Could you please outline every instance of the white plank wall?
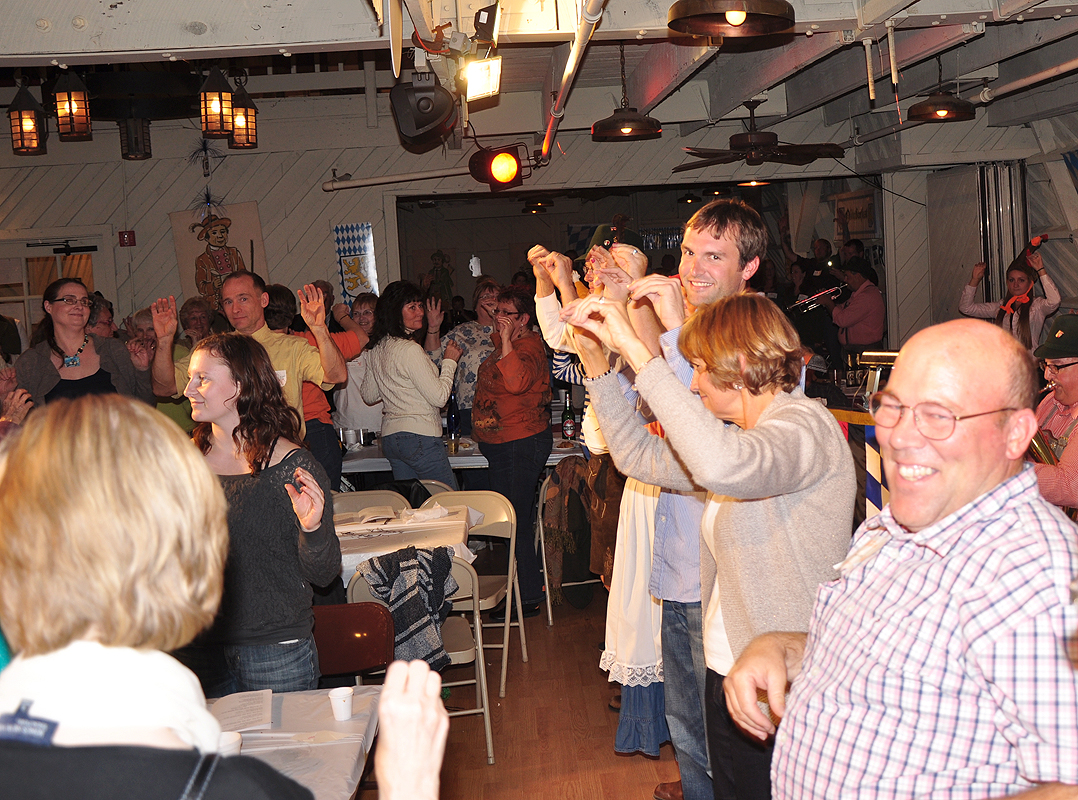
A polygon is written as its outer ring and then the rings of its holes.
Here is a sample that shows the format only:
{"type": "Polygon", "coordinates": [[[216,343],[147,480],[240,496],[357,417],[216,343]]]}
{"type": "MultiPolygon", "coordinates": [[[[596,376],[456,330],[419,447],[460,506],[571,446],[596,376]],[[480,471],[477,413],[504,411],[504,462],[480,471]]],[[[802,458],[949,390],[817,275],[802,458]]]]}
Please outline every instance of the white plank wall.
{"type": "Polygon", "coordinates": [[[884,195],[883,201],[886,249],[888,310],[888,342],[890,348],[897,349],[912,335],[919,330],[932,324],[928,249],[927,186],[927,173],[922,171],[905,171],[883,175],[884,195]]]}
{"type": "MultiPolygon", "coordinates": [[[[457,151],[438,148],[418,156],[400,147],[385,96],[379,96],[379,128],[367,128],[363,96],[267,100],[259,117],[261,148],[253,152],[230,151],[220,144],[224,158],[216,162],[210,188],[228,204],[258,202],[270,280],[292,286],[333,275],[336,259],[331,233],[332,225],[344,222],[372,222],[381,285],[401,275],[396,220],[386,220],[386,209],[395,214],[396,196],[472,193],[488,197],[487,189],[466,176],[328,193],[320,188],[333,169],[360,177],[442,169],[465,165],[473,145],[457,151]]],[[[113,249],[118,310],[122,316],[165,294],[181,294],[168,213],[189,208],[207,185],[199,164],[186,161],[200,139],[192,121],[154,123],[151,132],[154,158],[146,162],[122,162],[114,124],[96,124],[93,143],[63,143],[50,139],[48,156],[31,159],[15,157],[0,147],[0,232],[29,228],[42,236],[55,236],[74,226],[107,226],[112,235],[102,245],[113,249]],[[132,248],[116,248],[116,230],[134,229],[139,244],[132,248]]],[[[523,189],[555,190],[576,187],[682,186],[751,178],[848,177],[856,159],[852,150],[842,164],[823,159],[805,167],[724,165],[698,173],[672,175],[669,168],[686,160],[681,146],[724,147],[740,126],[723,123],[679,139],[676,126],[669,126],[660,140],[623,145],[592,142],[586,130],[560,132],[549,167],[537,171],[523,189]]],[[[848,123],[826,127],[817,111],[777,125],[782,142],[842,141],[852,134],[848,123]]],[[[893,321],[904,337],[918,326],[916,285],[889,268],[888,297],[905,294],[893,321]]],[[[907,238],[923,232],[923,214],[896,202],[887,221],[907,238]]],[[[967,146],[1011,146],[1016,132],[998,128],[992,134],[982,133],[967,146]]],[[[919,247],[910,238],[895,250],[911,268],[926,258],[904,257],[919,247]]],[[[490,257],[518,261],[520,242],[493,252],[490,257]]],[[[888,180],[906,186],[911,176],[892,176],[888,180]]],[[[483,139],[488,147],[514,140],[483,139]]],[[[913,191],[923,190],[923,178],[912,180],[913,191]]],[[[590,213],[586,223],[602,221],[590,213]]]]}

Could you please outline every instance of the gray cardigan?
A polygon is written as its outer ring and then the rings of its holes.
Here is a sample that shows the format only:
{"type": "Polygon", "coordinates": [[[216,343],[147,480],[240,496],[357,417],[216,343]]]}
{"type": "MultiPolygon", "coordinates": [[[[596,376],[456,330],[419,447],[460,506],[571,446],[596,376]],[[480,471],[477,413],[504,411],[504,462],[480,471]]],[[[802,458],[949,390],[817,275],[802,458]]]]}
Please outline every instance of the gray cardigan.
{"type": "Polygon", "coordinates": [[[713,530],[700,532],[711,540],[701,550],[701,583],[705,617],[711,588],[718,579],[724,626],[735,659],[755,636],[768,631],[807,631],[818,584],[837,578],[833,566],[845,557],[850,543],[856,486],[852,457],[836,419],[821,405],[798,390],[779,394],[749,431],[717,420],[677,378],[662,358],[651,360],[636,377],[636,386],[664,428],[665,440],[649,434],[640,423],[613,374],[586,382],[614,462],[625,475],[670,489],[687,490],[702,487],[722,498],[713,530]]]}
{"type": "MultiPolygon", "coordinates": [[[[154,406],[155,402],[150,380],[150,370],[140,371],[135,369],[126,346],[117,339],[103,338],[93,334],[88,334],[100,359],[100,367],[110,374],[113,385],[119,394],[126,395],[154,406]]],[[[43,341],[26,351],[15,363],[18,385],[30,393],[35,407],[42,407],[45,403],[45,397],[61,380],[59,372],[51,360],[51,350],[47,341],[43,341]]]]}

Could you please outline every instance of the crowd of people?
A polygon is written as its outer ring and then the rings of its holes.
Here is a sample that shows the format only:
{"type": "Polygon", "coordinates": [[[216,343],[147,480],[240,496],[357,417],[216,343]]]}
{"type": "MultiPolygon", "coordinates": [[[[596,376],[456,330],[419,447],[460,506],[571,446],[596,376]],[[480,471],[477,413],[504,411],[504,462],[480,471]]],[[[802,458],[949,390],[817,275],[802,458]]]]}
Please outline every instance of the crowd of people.
{"type": "MultiPolygon", "coordinates": [[[[1043,331],[1060,298],[1039,254],[1030,249],[1007,270],[1008,296],[998,303],[973,301],[986,267],[978,263],[960,300],[965,319],[923,329],[901,347],[886,386],[867,399],[891,502],[854,530],[857,477],[845,431],[825,406],[804,393],[811,346],[831,361],[886,342],[884,299],[860,241],[848,237],[835,258],[826,239],[814,242],[812,259],[797,256],[781,228],[792,290],[765,264],[769,233],[759,213],[740,201],[718,200],[699,210],[686,224],[677,271],[651,270],[639,236],[620,219],[600,229],[579,260],[537,244],[527,253],[532,273],[506,287],[479,279],[471,313],[406,280],[340,305],[322,281],[293,292],[242,269],[221,278],[217,301],[161,299],[125,321],[121,342],[110,304],[73,278],[50,284],[31,346],[0,377],[0,618],[15,659],[0,675],[0,712],[58,721],[48,749],[0,738],[0,763],[24,765],[22,786],[78,793],[102,763],[123,777],[135,763],[151,766],[161,792],[180,785],[218,745],[204,698],[249,690],[297,691],[319,685],[312,608],[314,592],[338,579],[341,554],[332,519],[332,492],[340,486],[341,450],[335,428],[376,426],[395,479],[435,479],[457,488],[442,438],[442,412],[453,395],[464,428],[490,463],[489,487],[511,500],[521,531],[533,530],[536,486],[553,445],[550,413],[552,370],[586,387],[585,441],[599,568],[611,593],[603,664],[651,676],[623,687],[623,728],[661,720],[677,754],[680,780],[655,787],[656,800],[872,797],[1074,797],[1078,789],[1078,530],[1065,512],[1078,507],[1078,446],[1069,447],[1078,409],[1078,316],[1060,315],[1043,331]],[[169,686],[169,702],[131,702],[130,686],[169,686]],[[94,677],[100,694],[51,678],[73,669],[94,677]],[[151,409],[168,404],[188,415],[190,435],[151,409]],[[815,296],[810,314],[775,304],[815,296]],[[1040,403],[1036,358],[1047,385],[1040,403]],[[84,479],[63,482],[72,463],[84,479]]],[[[434,798],[447,724],[435,676],[418,663],[387,672],[378,763],[387,796],[434,798]]],[[[240,757],[219,772],[207,796],[304,797],[303,789],[253,760],[240,757]]],[[[525,617],[537,613],[545,590],[533,538],[517,537],[516,560],[525,617]]]]}

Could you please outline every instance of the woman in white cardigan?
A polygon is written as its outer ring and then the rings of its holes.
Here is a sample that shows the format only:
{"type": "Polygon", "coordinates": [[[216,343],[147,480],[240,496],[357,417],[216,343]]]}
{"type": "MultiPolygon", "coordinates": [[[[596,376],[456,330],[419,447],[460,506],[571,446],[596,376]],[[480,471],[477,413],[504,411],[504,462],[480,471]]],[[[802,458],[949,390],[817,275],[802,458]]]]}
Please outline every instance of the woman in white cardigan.
{"type": "Polygon", "coordinates": [[[678,347],[695,368],[691,388],[684,387],[661,357],[654,357],[633,330],[624,306],[590,297],[572,304],[563,314],[578,329],[577,346],[589,376],[588,387],[615,463],[627,476],[680,491],[701,487],[709,491],[702,524],[701,572],[705,658],[707,669],[705,708],[716,797],[769,798],[769,765],[773,742],[761,744],[741,735],[726,710],[721,681],[737,656],[754,636],[769,630],[807,630],[818,584],[833,579],[833,566],[844,558],[850,541],[856,484],[851,454],[837,422],[821,404],[806,397],[799,388],[801,346],[797,334],[779,309],[760,294],[737,294],[697,310],[682,328],[678,347]],[[664,437],[652,436],[641,427],[602,354],[598,340],[620,354],[636,371],[635,386],[663,427],[664,437]]]}
{"type": "Polygon", "coordinates": [[[440,410],[449,399],[461,350],[455,342],[446,343],[440,371],[420,344],[427,320],[422,291],[409,281],[398,281],[390,284],[379,298],[375,310],[375,322],[366,351],[367,369],[361,387],[361,397],[369,406],[383,400],[384,408],[381,430],[382,454],[389,460],[395,480],[436,479],[456,489],[457,485],[442,440],[440,410]]]}

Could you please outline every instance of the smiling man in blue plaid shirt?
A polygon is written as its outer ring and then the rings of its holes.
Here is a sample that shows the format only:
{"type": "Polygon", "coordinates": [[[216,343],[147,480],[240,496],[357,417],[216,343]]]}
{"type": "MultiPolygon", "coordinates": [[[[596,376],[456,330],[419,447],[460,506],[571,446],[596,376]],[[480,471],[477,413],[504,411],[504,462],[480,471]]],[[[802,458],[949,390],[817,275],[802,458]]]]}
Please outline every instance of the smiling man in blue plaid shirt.
{"type": "Polygon", "coordinates": [[[777,633],[755,639],[727,677],[725,687],[730,711],[749,734],[761,739],[776,733],[772,778],[775,800],[821,798],[913,798],[1078,797],[1078,610],[1072,602],[1070,583],[1078,571],[1078,539],[1074,525],[1039,495],[1034,470],[1022,460],[1037,424],[1033,414],[1034,366],[1027,352],[999,327],[962,319],[921,331],[901,350],[886,390],[873,397],[871,405],[891,494],[890,506],[860,527],[838,579],[819,588],[809,634],[777,633]],[[778,730],[756,705],[757,689],[767,691],[772,709],[783,718],[778,730]],[[795,679],[787,701],[782,698],[787,679],[795,679]]]}

